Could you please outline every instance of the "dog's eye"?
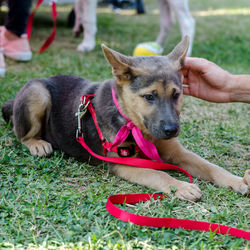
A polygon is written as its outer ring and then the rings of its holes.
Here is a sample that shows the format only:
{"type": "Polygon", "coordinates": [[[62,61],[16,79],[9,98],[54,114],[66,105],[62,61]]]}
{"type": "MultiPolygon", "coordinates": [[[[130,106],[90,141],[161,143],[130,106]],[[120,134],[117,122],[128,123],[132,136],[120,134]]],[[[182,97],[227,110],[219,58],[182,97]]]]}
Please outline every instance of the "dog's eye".
{"type": "Polygon", "coordinates": [[[155,96],[151,94],[145,94],[143,97],[148,101],[154,101],[155,100],[155,96]]]}

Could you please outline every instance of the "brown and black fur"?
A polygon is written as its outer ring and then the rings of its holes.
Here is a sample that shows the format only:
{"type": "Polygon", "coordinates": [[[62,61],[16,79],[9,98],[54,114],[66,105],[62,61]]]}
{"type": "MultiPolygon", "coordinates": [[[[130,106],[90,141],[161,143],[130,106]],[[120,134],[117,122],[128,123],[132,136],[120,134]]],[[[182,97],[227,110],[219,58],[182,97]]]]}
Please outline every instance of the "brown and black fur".
{"type": "MultiPolygon", "coordinates": [[[[64,75],[30,81],[19,91],[15,99],[5,103],[2,109],[4,118],[7,122],[11,120],[14,126],[14,132],[21,142],[28,147],[32,155],[46,156],[51,154],[54,149],[58,149],[79,160],[96,164],[101,163],[89,155],[76,140],[75,136],[77,128],[77,119],[75,115],[79,106],[80,98],[83,94],[96,94],[92,103],[95,109],[99,125],[106,139],[112,141],[118,131],[126,122],[115,107],[112,99],[111,88],[115,88],[118,101],[123,113],[137,125],[147,139],[153,138],[153,142],[156,146],[160,155],[164,161],[176,164],[190,172],[193,176],[207,180],[221,186],[233,188],[237,192],[244,194],[248,193],[250,185],[250,170],[246,171],[244,178],[238,177],[188,151],[181,146],[177,139],[180,128],[179,120],[182,98],[181,68],[188,48],[188,38],[184,38],[168,56],[128,57],[112,50],[103,45],[103,50],[106,57],[113,69],[114,79],[101,82],[91,82],[82,78],[64,75]]],[[[115,174],[127,180],[165,192],[169,192],[171,184],[177,189],[176,194],[179,198],[187,200],[196,200],[201,198],[201,192],[197,185],[177,180],[162,171],[137,168],[131,166],[110,164],[110,171],[115,174]]],[[[92,119],[89,113],[85,114],[81,123],[85,140],[92,150],[99,154],[103,154],[102,146],[92,119]]],[[[129,138],[125,145],[134,143],[133,139],[129,138]]]]}

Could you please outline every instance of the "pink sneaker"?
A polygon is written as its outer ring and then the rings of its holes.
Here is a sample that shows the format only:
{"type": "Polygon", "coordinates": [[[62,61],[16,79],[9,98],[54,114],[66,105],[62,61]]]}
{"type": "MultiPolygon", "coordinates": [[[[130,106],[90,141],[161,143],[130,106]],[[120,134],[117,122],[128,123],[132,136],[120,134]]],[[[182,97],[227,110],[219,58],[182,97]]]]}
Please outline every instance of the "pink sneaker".
{"type": "Polygon", "coordinates": [[[5,69],[5,65],[3,52],[3,48],[0,48],[0,77],[3,77],[5,74],[6,70],[5,69]]]}
{"type": "Polygon", "coordinates": [[[31,60],[32,56],[32,54],[26,34],[24,34],[20,37],[16,36],[16,35],[9,31],[4,27],[1,27],[0,32],[0,45],[4,50],[3,52],[5,56],[14,60],[21,61],[27,61],[31,60]]]}

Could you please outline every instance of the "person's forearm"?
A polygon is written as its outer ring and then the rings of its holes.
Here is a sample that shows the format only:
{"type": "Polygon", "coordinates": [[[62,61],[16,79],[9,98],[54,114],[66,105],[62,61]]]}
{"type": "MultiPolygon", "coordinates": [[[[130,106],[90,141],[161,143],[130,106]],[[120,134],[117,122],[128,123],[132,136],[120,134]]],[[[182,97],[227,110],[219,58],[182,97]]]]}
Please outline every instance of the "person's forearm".
{"type": "Polygon", "coordinates": [[[228,90],[230,93],[230,101],[233,102],[243,102],[250,103],[250,75],[232,75],[230,76],[229,85],[228,83],[229,88],[228,90]]]}

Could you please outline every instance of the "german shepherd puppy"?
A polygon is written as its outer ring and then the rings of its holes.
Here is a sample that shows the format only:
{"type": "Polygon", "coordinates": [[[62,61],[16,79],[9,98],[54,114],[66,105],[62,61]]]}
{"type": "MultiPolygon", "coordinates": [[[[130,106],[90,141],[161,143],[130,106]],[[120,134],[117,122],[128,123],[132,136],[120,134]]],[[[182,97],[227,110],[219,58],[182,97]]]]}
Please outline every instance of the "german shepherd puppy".
{"type": "MultiPolygon", "coordinates": [[[[174,49],[168,56],[128,57],[106,47],[102,45],[103,52],[107,60],[113,69],[114,79],[101,82],[91,82],[85,79],[73,76],[60,75],[44,79],[38,79],[28,82],[17,94],[15,99],[6,102],[2,107],[3,116],[7,123],[10,119],[14,126],[14,132],[23,144],[28,147],[32,155],[45,156],[50,155],[54,149],[58,149],[79,160],[93,164],[100,164],[99,160],[92,158],[76,140],[77,120],[75,114],[80,103],[80,97],[84,94],[95,94],[92,103],[96,112],[98,122],[104,136],[111,143],[119,129],[127,122],[118,111],[113,102],[111,90],[114,86],[120,109],[142,132],[146,139],[151,139],[158,151],[160,156],[164,161],[176,164],[188,171],[193,176],[210,181],[219,186],[230,187],[237,192],[247,194],[250,186],[250,170],[246,172],[244,178],[238,177],[190,152],[182,147],[176,138],[180,129],[179,117],[182,99],[182,81],[181,70],[189,44],[189,40],[186,36],[174,49]]],[[[118,176],[130,181],[164,192],[169,193],[172,185],[176,190],[176,196],[181,199],[194,201],[200,199],[202,194],[197,185],[178,180],[161,171],[150,169],[146,169],[123,165],[110,164],[110,171],[118,176]]],[[[81,122],[84,138],[89,147],[97,154],[103,155],[103,148],[91,116],[87,111],[81,122]]],[[[125,145],[134,143],[133,139],[129,138],[125,145]]]]}

